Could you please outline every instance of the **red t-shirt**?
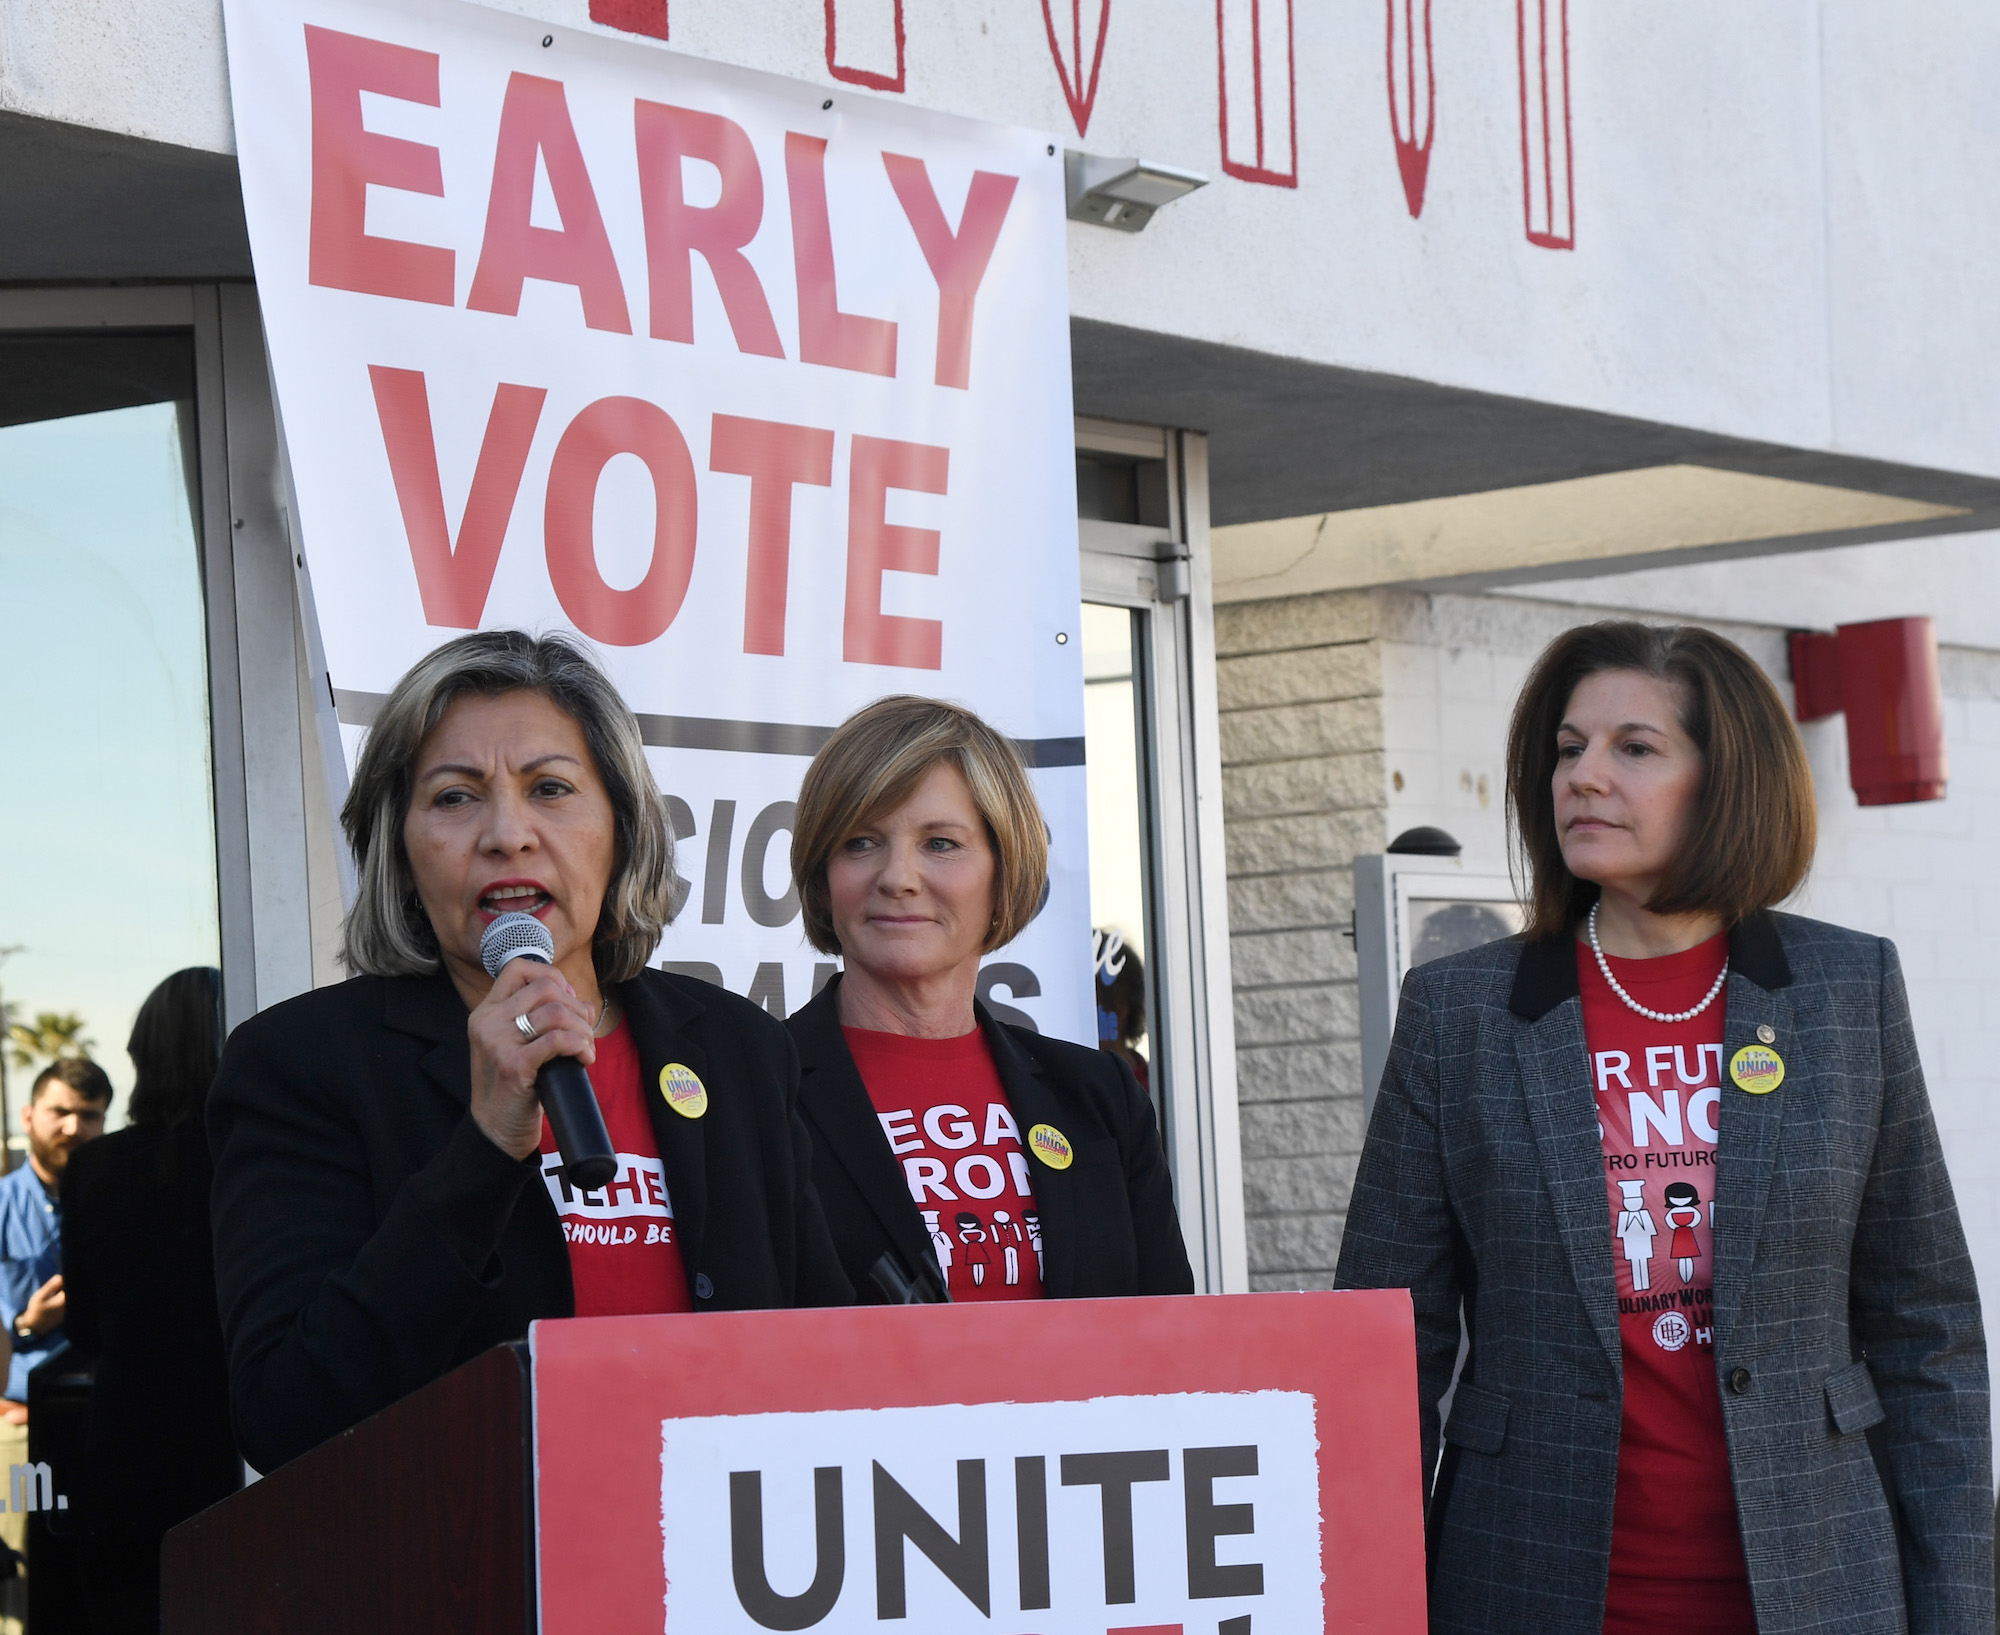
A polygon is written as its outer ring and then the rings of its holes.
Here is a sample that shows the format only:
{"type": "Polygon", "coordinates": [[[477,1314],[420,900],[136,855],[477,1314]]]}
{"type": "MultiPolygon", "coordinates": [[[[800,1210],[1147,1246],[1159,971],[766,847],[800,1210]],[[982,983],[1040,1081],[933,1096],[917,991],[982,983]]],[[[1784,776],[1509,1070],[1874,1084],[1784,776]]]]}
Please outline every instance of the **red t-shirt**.
{"type": "MultiPolygon", "coordinates": [[[[1605,982],[1588,944],[1577,945],[1584,1028],[1602,1138],[1620,1316],[1624,1396],[1605,1633],[1613,1635],[1756,1635],[1728,1462],[1714,1357],[1712,1223],[1723,1074],[1724,997],[1686,1023],[1656,1023],[1632,1011],[1605,982]]],[[[1613,974],[1638,1003],[1663,1013],[1688,1010],[1706,995],[1727,955],[1726,936],[1680,953],[1647,960],[1611,959],[1613,974]]]]}
{"type": "Polygon", "coordinates": [[[543,1177],[563,1224],[571,1264],[577,1317],[690,1311],[692,1303],[664,1171],[645,1101],[636,1046],[624,1019],[610,1035],[597,1041],[595,1063],[587,1070],[620,1166],[612,1181],[598,1191],[580,1194],[567,1184],[552,1129],[544,1118],[541,1139],[543,1177]]]}
{"type": "Polygon", "coordinates": [[[953,1301],[1039,1298],[1043,1293],[1041,1235],[1027,1152],[981,1029],[953,1039],[927,1039],[843,1027],[848,1046],[929,1232],[953,1301]]]}

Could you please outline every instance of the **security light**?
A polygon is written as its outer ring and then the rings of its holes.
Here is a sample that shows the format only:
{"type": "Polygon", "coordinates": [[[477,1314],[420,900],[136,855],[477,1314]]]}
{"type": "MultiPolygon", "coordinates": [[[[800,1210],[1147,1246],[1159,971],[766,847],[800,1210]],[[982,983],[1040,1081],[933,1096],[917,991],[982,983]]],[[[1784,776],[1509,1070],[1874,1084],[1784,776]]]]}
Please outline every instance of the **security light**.
{"type": "Polygon", "coordinates": [[[1143,229],[1159,207],[1206,184],[1207,178],[1199,173],[1134,158],[1099,157],[1071,150],[1066,152],[1067,217],[1133,234],[1143,229]]]}

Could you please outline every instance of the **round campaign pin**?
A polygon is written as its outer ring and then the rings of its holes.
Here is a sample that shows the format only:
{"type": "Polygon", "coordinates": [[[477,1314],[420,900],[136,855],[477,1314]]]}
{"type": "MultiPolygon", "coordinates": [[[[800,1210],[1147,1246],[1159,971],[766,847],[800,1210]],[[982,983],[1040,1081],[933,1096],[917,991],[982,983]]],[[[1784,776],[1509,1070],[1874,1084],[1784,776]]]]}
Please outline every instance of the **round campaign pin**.
{"type": "Polygon", "coordinates": [[[1784,1063],[1774,1050],[1762,1044],[1745,1046],[1735,1054],[1730,1063],[1730,1075],[1734,1082],[1747,1093],[1760,1095],[1769,1093],[1779,1087],[1785,1075],[1784,1063]]]}
{"type": "Polygon", "coordinates": [[[1065,1170],[1073,1163],[1073,1150],[1068,1138],[1053,1126],[1045,1123],[1033,1126],[1028,1133],[1028,1147],[1041,1162],[1052,1169],[1065,1170]]]}
{"type": "Polygon", "coordinates": [[[684,1117],[695,1119],[702,1117],[708,1107],[708,1094],[700,1078],[690,1068],[678,1063],[669,1063],[661,1070],[659,1081],[661,1092],[669,1107],[684,1117]]]}

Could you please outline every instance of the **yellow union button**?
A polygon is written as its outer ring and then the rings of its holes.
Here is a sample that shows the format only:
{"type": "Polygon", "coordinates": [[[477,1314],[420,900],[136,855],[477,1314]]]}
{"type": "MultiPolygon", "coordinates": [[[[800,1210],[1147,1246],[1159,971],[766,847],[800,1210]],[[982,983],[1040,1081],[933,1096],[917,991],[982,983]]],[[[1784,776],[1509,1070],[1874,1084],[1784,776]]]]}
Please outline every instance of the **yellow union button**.
{"type": "Polygon", "coordinates": [[[702,1117],[708,1106],[708,1094],[700,1078],[690,1068],[678,1063],[669,1063],[661,1071],[659,1081],[661,1091],[668,1105],[682,1116],[693,1119],[702,1117]]]}
{"type": "Polygon", "coordinates": [[[1065,1170],[1073,1163],[1073,1150],[1067,1137],[1053,1126],[1045,1123],[1032,1126],[1028,1136],[1028,1147],[1041,1162],[1052,1169],[1065,1170]]]}
{"type": "Polygon", "coordinates": [[[1768,1046],[1757,1044],[1744,1047],[1735,1054],[1730,1063],[1730,1073],[1734,1082],[1747,1093],[1761,1095],[1778,1089],[1785,1075],[1785,1068],[1781,1058],[1768,1046]]]}

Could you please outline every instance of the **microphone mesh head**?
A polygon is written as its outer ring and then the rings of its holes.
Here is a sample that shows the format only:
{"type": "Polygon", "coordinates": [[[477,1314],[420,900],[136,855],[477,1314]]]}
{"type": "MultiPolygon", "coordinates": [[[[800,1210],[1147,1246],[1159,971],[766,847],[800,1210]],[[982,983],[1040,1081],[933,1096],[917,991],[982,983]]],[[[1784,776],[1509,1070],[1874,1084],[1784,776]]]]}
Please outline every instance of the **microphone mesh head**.
{"type": "Polygon", "coordinates": [[[516,911],[502,914],[489,924],[482,936],[480,948],[481,961],[489,976],[497,977],[507,962],[518,957],[529,957],[545,964],[553,964],[554,947],[552,935],[544,924],[532,914],[516,911]]]}

